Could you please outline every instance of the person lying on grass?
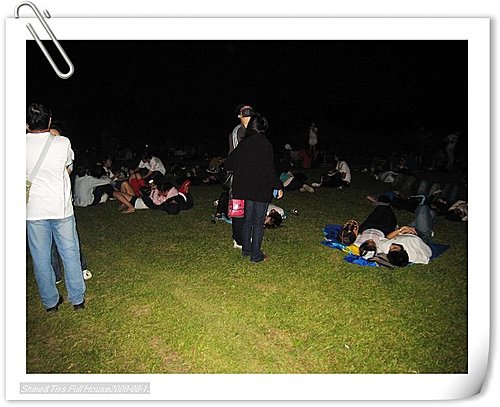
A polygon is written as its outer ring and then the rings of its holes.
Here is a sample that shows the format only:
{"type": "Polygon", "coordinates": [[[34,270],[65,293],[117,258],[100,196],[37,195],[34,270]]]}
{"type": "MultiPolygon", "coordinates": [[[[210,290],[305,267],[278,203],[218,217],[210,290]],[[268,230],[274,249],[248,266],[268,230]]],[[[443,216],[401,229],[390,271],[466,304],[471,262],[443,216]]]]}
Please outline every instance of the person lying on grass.
{"type": "Polygon", "coordinates": [[[405,226],[396,229],[387,235],[387,239],[379,241],[379,249],[381,253],[387,254],[387,258],[392,265],[399,267],[405,267],[408,263],[428,264],[432,255],[432,251],[430,245],[432,242],[433,229],[437,217],[436,212],[427,205],[419,205],[415,212],[416,216],[414,221],[409,226],[405,226]]]}
{"type": "Polygon", "coordinates": [[[152,179],[149,184],[151,188],[149,195],[144,194],[140,197],[136,197],[124,192],[116,191],[114,196],[121,204],[119,208],[120,212],[125,213],[133,213],[137,209],[146,209],[161,210],[171,214],[177,214],[182,210],[186,210],[193,207],[193,199],[190,193],[190,181],[184,182],[178,190],[172,183],[163,180],[158,187],[152,179]]]}
{"type": "Polygon", "coordinates": [[[362,257],[367,258],[374,256],[379,252],[379,242],[383,239],[385,239],[387,234],[391,232],[397,228],[397,219],[391,207],[380,205],[381,206],[376,206],[366,219],[359,227],[358,231],[359,231],[352,244],[359,248],[359,252],[362,257]]]}

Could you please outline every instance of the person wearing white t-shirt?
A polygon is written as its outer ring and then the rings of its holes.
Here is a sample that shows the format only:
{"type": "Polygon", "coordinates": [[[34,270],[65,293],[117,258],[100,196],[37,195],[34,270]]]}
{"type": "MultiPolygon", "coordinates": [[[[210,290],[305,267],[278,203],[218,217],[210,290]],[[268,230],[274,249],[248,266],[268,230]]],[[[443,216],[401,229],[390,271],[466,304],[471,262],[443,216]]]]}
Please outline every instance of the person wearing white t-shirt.
{"type": "Polygon", "coordinates": [[[335,168],[327,173],[322,174],[321,178],[319,183],[312,183],[311,185],[314,187],[318,187],[322,186],[327,187],[336,187],[342,189],[350,185],[351,181],[351,172],[349,167],[346,161],[340,160],[335,156],[336,163],[335,168]]]}
{"type": "Polygon", "coordinates": [[[85,285],[81,267],[79,243],[73,210],[70,178],[67,169],[72,163],[74,156],[69,139],[63,136],[54,136],[50,134],[50,125],[52,120],[50,110],[44,105],[33,103],[28,107],[26,129],[26,179],[30,175],[37,162],[48,139],[53,138],[42,163],[32,182],[26,210],[28,244],[33,262],[34,272],[42,304],[48,312],[56,312],[64,299],[57,289],[55,274],[51,264],[51,247],[53,238],[62,259],[65,273],[65,284],[68,294],[68,299],[73,305],[75,310],[82,310],[85,306],[85,285]]]}
{"type": "Polygon", "coordinates": [[[166,169],[162,161],[158,157],[154,156],[147,152],[145,152],[142,156],[141,160],[137,168],[133,172],[137,172],[140,168],[144,168],[148,169],[148,173],[142,178],[149,179],[154,178],[156,174],[162,177],[166,175],[166,169]]]}
{"type": "Polygon", "coordinates": [[[431,243],[432,231],[435,221],[437,217],[435,211],[431,210],[428,205],[421,205],[415,211],[416,217],[414,222],[409,226],[404,226],[395,230],[387,235],[387,241],[379,242],[379,248],[382,253],[386,253],[388,259],[394,266],[403,267],[409,263],[428,264],[432,255],[431,243]]]}

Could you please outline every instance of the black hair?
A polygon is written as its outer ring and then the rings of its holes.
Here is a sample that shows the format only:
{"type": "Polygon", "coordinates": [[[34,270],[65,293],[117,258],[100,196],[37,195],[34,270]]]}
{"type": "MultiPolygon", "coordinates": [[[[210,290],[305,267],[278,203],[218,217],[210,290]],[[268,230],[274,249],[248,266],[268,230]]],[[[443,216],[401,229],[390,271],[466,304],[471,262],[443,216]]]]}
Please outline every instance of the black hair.
{"type": "Polygon", "coordinates": [[[44,130],[49,128],[51,118],[52,114],[49,108],[42,104],[33,103],[28,107],[27,114],[27,118],[26,122],[30,130],[44,130]]]}
{"type": "Polygon", "coordinates": [[[142,157],[142,161],[146,160],[147,159],[151,159],[152,157],[151,153],[147,152],[143,152],[141,159],[142,157]]]}
{"type": "Polygon", "coordinates": [[[137,174],[138,172],[140,176],[144,178],[148,173],[149,171],[147,168],[143,167],[144,168],[140,168],[137,170],[137,174]]]}
{"type": "Polygon", "coordinates": [[[252,116],[247,126],[247,130],[251,130],[258,133],[264,133],[267,131],[268,127],[268,122],[266,118],[258,114],[252,116]]]}
{"type": "Polygon", "coordinates": [[[275,212],[270,212],[267,216],[271,218],[269,224],[266,224],[265,227],[268,228],[276,228],[280,226],[282,222],[282,217],[279,213],[274,211],[275,212]]]}
{"type": "Polygon", "coordinates": [[[169,181],[162,181],[159,185],[157,184],[158,185],[158,189],[160,192],[164,192],[169,191],[173,186],[174,188],[174,184],[169,181]]]}
{"type": "Polygon", "coordinates": [[[372,251],[376,253],[377,252],[377,248],[374,242],[368,240],[364,242],[359,246],[359,251],[361,256],[363,256],[368,252],[372,251]]]}
{"type": "Polygon", "coordinates": [[[402,250],[395,251],[397,250],[391,251],[390,250],[387,254],[387,258],[390,263],[395,266],[400,267],[404,267],[409,264],[409,259],[408,254],[403,248],[402,250]]]}
{"type": "Polygon", "coordinates": [[[240,104],[236,107],[235,111],[235,115],[238,116],[249,117],[253,115],[255,113],[253,109],[250,105],[246,104],[240,104]]]}
{"type": "Polygon", "coordinates": [[[104,169],[101,165],[95,165],[90,172],[91,177],[100,178],[106,174],[105,170],[104,169]]]}
{"type": "Polygon", "coordinates": [[[85,167],[83,166],[78,166],[76,170],[76,174],[78,177],[82,177],[86,175],[87,173],[87,171],[85,167]]]}

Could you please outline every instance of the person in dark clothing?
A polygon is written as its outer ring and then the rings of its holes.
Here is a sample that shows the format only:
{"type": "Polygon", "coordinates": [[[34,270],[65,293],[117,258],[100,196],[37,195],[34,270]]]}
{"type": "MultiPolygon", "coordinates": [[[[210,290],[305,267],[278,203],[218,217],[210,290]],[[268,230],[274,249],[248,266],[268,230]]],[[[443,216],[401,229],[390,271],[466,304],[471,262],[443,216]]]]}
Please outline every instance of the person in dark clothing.
{"type": "Polygon", "coordinates": [[[381,231],[386,235],[391,232],[396,228],[397,224],[397,220],[395,214],[390,206],[378,205],[374,209],[360,226],[359,231],[361,234],[364,230],[371,229],[377,229],[381,231]]]}
{"type": "MultiPolygon", "coordinates": [[[[251,116],[255,114],[253,107],[247,104],[241,104],[236,107],[235,113],[240,122],[233,130],[229,136],[229,148],[228,155],[232,153],[234,149],[238,146],[239,142],[244,138],[247,126],[250,120],[251,116]]],[[[234,218],[232,222],[232,226],[233,248],[242,249],[242,240],[243,218],[234,218]]],[[[228,169],[224,166],[223,166],[226,171],[228,169]]],[[[232,189],[230,185],[228,189],[232,189]]]]}
{"type": "Polygon", "coordinates": [[[267,207],[273,196],[273,190],[277,190],[278,199],[283,196],[283,186],[275,171],[273,147],[265,135],[268,125],[267,120],[259,115],[255,115],[250,118],[245,136],[234,151],[230,154],[225,162],[225,168],[233,172],[232,198],[245,200],[245,212],[242,233],[242,256],[249,256],[251,261],[256,263],[266,260],[267,256],[261,250],[264,231],[264,221],[267,211],[267,207]]]}

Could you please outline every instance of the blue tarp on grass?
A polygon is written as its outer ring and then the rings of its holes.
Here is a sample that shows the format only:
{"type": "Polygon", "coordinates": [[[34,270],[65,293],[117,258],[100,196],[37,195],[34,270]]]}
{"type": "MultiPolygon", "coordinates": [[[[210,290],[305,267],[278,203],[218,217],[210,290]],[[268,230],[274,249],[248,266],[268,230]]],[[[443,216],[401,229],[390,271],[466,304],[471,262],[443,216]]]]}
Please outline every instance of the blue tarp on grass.
{"type": "MultiPolygon", "coordinates": [[[[327,224],[323,230],[325,236],[325,240],[320,243],[326,246],[337,249],[347,253],[347,254],[344,258],[344,260],[350,263],[357,264],[362,266],[366,266],[377,267],[377,263],[372,262],[368,261],[362,257],[349,252],[347,246],[341,243],[337,240],[339,232],[340,232],[342,225],[334,224],[327,224]]],[[[433,243],[430,245],[432,252],[431,260],[435,259],[444,253],[451,246],[438,243],[433,243]]]]}

